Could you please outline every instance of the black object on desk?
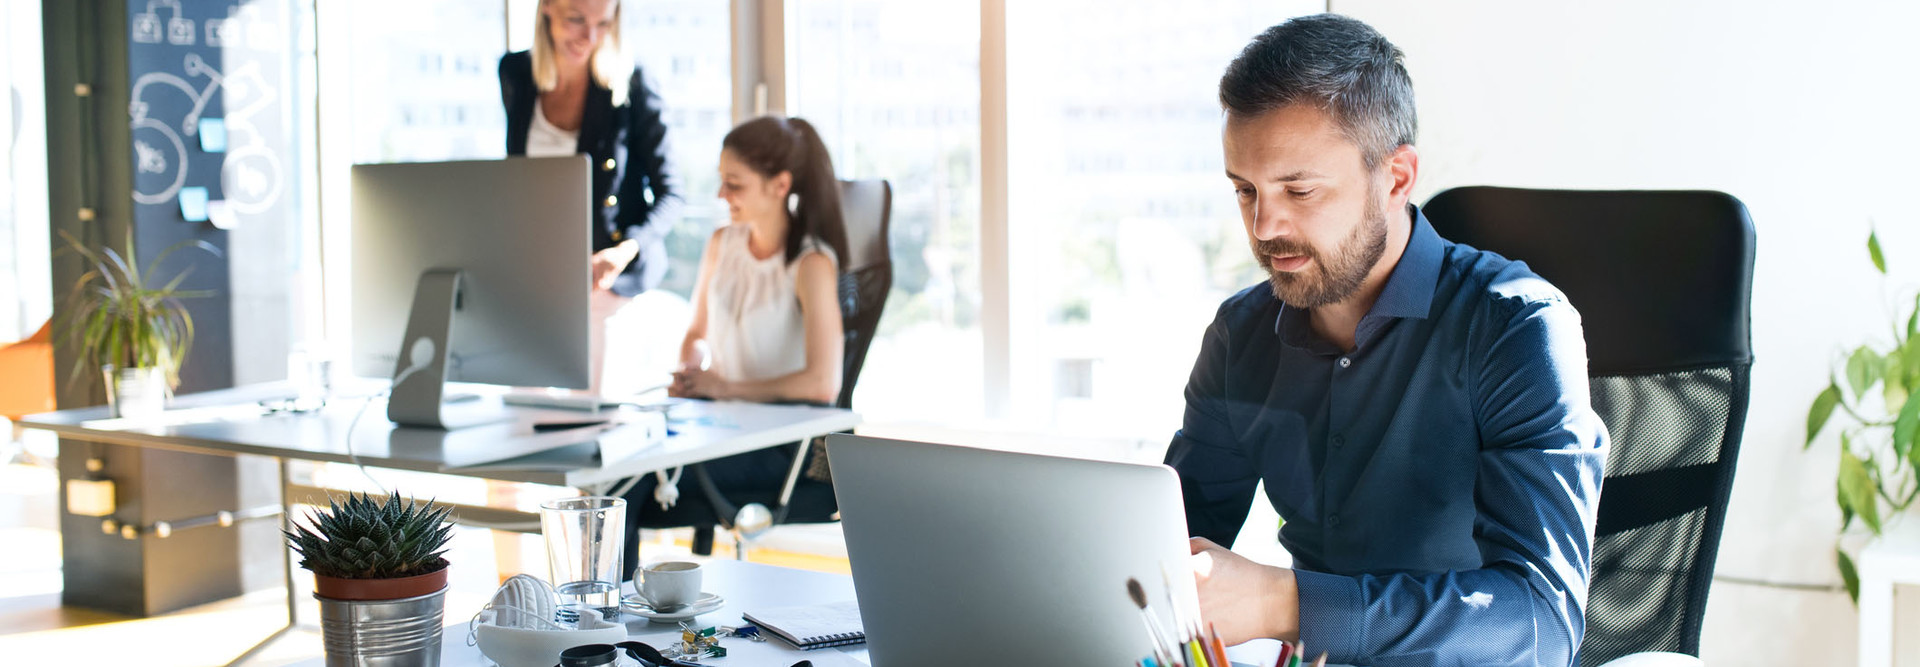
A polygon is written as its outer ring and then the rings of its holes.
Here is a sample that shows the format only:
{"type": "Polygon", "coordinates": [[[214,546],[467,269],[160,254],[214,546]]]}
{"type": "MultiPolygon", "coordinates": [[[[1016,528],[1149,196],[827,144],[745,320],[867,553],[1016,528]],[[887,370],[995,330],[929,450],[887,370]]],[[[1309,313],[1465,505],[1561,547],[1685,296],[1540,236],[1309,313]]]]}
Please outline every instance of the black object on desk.
{"type": "Polygon", "coordinates": [[[533,424],[533,431],[538,433],[604,426],[610,424],[610,420],[586,420],[580,421],[541,422],[533,424]]]}

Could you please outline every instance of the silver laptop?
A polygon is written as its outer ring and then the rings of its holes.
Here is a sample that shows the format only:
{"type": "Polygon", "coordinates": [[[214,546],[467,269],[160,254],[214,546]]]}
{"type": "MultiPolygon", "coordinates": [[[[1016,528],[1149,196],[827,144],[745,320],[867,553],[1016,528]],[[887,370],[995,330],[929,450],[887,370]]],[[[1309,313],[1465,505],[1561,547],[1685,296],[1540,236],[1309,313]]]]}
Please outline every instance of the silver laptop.
{"type": "Polygon", "coordinates": [[[1186,529],[1178,479],[1166,466],[1091,461],[835,434],[827,439],[836,492],[870,655],[875,667],[970,667],[983,664],[1070,665],[1131,665],[1152,651],[1142,618],[1127,594],[1127,578],[1138,578],[1163,627],[1173,627],[1162,566],[1172,568],[1176,593],[1191,604],[1194,588],[1187,562],[1186,529]]]}

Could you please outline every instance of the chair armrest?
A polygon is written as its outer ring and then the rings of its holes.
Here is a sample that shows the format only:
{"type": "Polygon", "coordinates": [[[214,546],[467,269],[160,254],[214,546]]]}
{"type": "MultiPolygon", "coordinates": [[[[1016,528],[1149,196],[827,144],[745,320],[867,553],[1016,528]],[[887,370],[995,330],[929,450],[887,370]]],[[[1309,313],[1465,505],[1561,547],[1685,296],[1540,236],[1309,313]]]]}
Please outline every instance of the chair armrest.
{"type": "Polygon", "coordinates": [[[1663,652],[1641,652],[1620,657],[1604,664],[1600,667],[1705,667],[1705,663],[1700,658],[1686,654],[1663,652]]]}

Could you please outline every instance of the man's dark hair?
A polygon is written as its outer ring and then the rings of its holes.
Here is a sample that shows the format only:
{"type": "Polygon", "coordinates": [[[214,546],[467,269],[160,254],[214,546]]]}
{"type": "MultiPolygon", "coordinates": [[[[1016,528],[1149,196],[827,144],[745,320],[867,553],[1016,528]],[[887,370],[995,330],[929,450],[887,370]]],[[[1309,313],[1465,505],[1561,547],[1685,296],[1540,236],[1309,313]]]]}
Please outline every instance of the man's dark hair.
{"type": "Polygon", "coordinates": [[[1229,65],[1219,84],[1220,101],[1228,116],[1254,117],[1295,104],[1311,104],[1329,114],[1347,137],[1361,152],[1367,168],[1373,168],[1400,146],[1414,144],[1417,123],[1412,83],[1403,63],[1403,52],[1370,26],[1358,20],[1332,13],[1296,18],[1270,28],[1256,37],[1229,65]]]}

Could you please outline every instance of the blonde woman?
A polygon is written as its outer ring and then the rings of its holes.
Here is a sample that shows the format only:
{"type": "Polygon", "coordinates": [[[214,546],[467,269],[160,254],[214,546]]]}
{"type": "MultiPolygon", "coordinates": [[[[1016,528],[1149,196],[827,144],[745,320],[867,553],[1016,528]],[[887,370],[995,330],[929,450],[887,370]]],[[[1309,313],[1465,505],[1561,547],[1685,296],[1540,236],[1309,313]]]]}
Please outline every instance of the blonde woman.
{"type": "Polygon", "coordinates": [[[592,312],[592,392],[600,392],[605,351],[605,321],[637,295],[658,285],[668,268],[664,240],[671,226],[679,194],[669,172],[665,129],[658,97],[644,85],[641,71],[621,48],[619,0],[540,0],[533,49],[504,55],[499,64],[500,84],[507,117],[507,154],[538,157],[583,154],[589,156],[592,173],[592,312]]]}

